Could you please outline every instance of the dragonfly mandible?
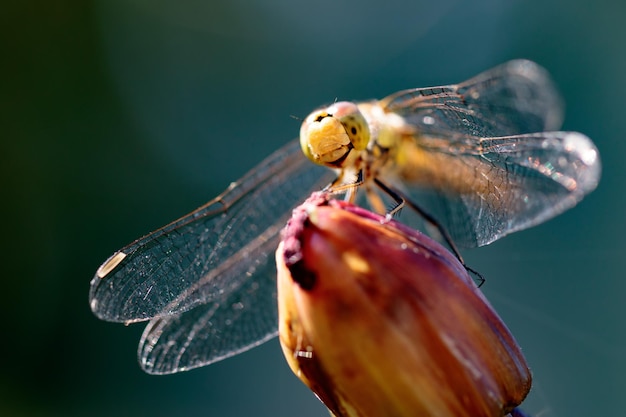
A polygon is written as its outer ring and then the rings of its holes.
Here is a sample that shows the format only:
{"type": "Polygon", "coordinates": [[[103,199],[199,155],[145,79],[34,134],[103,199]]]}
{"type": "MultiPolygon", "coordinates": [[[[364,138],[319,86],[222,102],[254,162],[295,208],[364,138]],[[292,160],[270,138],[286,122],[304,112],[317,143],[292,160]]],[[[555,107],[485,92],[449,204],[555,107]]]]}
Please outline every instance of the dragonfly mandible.
{"type": "Polygon", "coordinates": [[[294,208],[312,192],[330,185],[330,189],[345,189],[352,199],[356,190],[364,188],[373,208],[384,210],[375,190],[377,182],[388,184],[414,200],[437,220],[460,247],[482,246],[515,231],[534,226],[571,208],[598,185],[601,169],[598,151],[590,139],[581,133],[559,131],[562,120],[562,102],[546,70],[531,61],[515,59],[455,85],[404,90],[382,99],[359,103],[338,102],[313,112],[303,123],[300,140],[291,141],[271,155],[218,196],[192,212],[120,249],[102,264],[92,281],[89,296],[92,311],[103,320],[126,323],[149,321],[140,342],[138,355],[143,370],[156,374],[172,373],[207,365],[259,345],[277,335],[276,277],[273,254],[281,231],[294,208]]]}

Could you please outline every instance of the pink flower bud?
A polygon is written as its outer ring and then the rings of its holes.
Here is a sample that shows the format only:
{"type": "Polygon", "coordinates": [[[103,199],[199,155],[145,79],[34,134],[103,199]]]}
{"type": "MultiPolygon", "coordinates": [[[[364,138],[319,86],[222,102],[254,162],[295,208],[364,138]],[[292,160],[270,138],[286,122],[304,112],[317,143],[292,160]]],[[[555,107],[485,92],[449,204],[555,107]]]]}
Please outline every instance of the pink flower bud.
{"type": "Polygon", "coordinates": [[[439,244],[422,234],[401,224],[340,201],[327,199],[323,194],[316,194],[294,212],[277,251],[280,342],[289,365],[296,375],[314,391],[336,417],[430,416],[501,417],[511,412],[526,397],[531,385],[531,376],[525,360],[514,338],[457,259],[439,244]]]}

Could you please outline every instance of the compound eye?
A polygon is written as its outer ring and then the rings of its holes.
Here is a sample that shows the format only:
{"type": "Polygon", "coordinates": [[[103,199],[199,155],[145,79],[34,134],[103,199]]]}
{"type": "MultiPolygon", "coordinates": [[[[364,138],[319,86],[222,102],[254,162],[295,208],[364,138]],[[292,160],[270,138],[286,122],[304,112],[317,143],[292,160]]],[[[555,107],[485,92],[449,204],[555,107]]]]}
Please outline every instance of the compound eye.
{"type": "Polygon", "coordinates": [[[334,167],[341,167],[349,154],[353,149],[360,151],[365,149],[369,140],[369,131],[366,121],[355,104],[347,102],[338,102],[324,109],[317,110],[309,115],[302,124],[300,132],[300,141],[303,152],[309,159],[318,164],[334,167]]]}
{"type": "Polygon", "coordinates": [[[370,134],[368,124],[362,113],[360,111],[357,105],[351,102],[337,102],[329,107],[327,111],[340,121],[349,137],[352,144],[353,148],[359,151],[366,149],[370,138],[370,134]]]}

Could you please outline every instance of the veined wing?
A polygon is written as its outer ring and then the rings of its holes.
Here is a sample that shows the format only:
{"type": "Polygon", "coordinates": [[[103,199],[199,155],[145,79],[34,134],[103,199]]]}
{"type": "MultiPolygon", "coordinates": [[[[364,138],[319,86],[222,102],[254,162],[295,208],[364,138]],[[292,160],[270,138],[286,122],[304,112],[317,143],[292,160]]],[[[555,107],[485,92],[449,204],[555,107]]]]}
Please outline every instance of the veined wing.
{"type": "Polygon", "coordinates": [[[380,101],[385,110],[403,116],[408,123],[416,127],[418,134],[459,141],[468,136],[487,138],[545,131],[559,130],[562,122],[563,108],[561,100],[547,72],[535,63],[525,60],[514,60],[484,72],[463,83],[446,86],[405,90],[391,95],[380,101]]]}
{"type": "Polygon", "coordinates": [[[416,202],[435,217],[447,230],[458,245],[467,247],[482,246],[508,234],[540,223],[572,207],[596,186],[600,176],[600,164],[597,149],[585,135],[569,132],[553,132],[561,127],[562,115],[561,100],[547,72],[535,63],[525,60],[515,60],[486,71],[463,83],[447,86],[406,90],[391,95],[380,102],[386,111],[401,115],[414,130],[414,140],[403,142],[399,155],[398,171],[412,189],[416,202]]]}
{"type": "Polygon", "coordinates": [[[589,138],[577,132],[542,132],[537,133],[490,138],[478,138],[467,135],[456,142],[424,136],[405,142],[400,151],[403,163],[397,164],[398,174],[417,203],[434,216],[449,232],[456,244],[467,247],[482,246],[515,231],[521,230],[543,222],[574,206],[587,194],[595,189],[600,178],[601,166],[598,151],[589,138]]]}
{"type": "MultiPolygon", "coordinates": [[[[224,300],[245,284],[257,283],[267,286],[268,261],[273,266],[273,259],[267,257],[267,251],[272,252],[277,247],[279,233],[294,207],[314,190],[321,188],[332,180],[332,172],[312,164],[302,155],[297,139],[279,149],[215,199],[187,215],[139,239],[117,252],[102,265],[91,282],[90,295],[91,308],[98,317],[107,321],[132,322],[181,313],[199,305],[224,300]]],[[[277,309],[275,305],[263,305],[257,307],[277,309]]]]}
{"type": "Polygon", "coordinates": [[[207,365],[237,354],[259,345],[276,336],[278,327],[278,317],[276,295],[276,269],[274,259],[274,252],[277,246],[273,240],[267,242],[265,250],[259,248],[254,278],[244,280],[236,291],[227,292],[217,299],[180,314],[165,316],[151,320],[144,331],[138,349],[139,362],[144,371],[153,374],[168,374],[207,365]]]}

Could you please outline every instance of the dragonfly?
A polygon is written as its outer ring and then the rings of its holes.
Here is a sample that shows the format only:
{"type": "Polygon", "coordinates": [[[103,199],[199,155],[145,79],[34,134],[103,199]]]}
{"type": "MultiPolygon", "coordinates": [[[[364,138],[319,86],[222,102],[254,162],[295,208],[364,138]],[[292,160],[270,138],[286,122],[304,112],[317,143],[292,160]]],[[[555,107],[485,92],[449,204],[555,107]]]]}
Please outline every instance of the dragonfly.
{"type": "Polygon", "coordinates": [[[361,188],[374,210],[384,210],[380,188],[417,202],[420,208],[431,215],[457,245],[470,248],[486,245],[508,234],[542,223],[574,206],[597,187],[601,171],[599,152],[590,139],[581,133],[560,131],[563,114],[563,103],[547,71],[534,62],[514,59],[458,84],[403,90],[385,98],[358,103],[337,102],[317,110],[303,121],[299,139],[287,143],[208,203],[118,250],[101,265],[91,282],[89,296],[92,312],[102,320],[125,323],[148,321],[138,346],[139,365],[150,374],[166,374],[197,368],[232,356],[264,343],[277,335],[276,269],[273,254],[292,209],[314,191],[323,189],[342,192],[352,201],[361,188]]]}

